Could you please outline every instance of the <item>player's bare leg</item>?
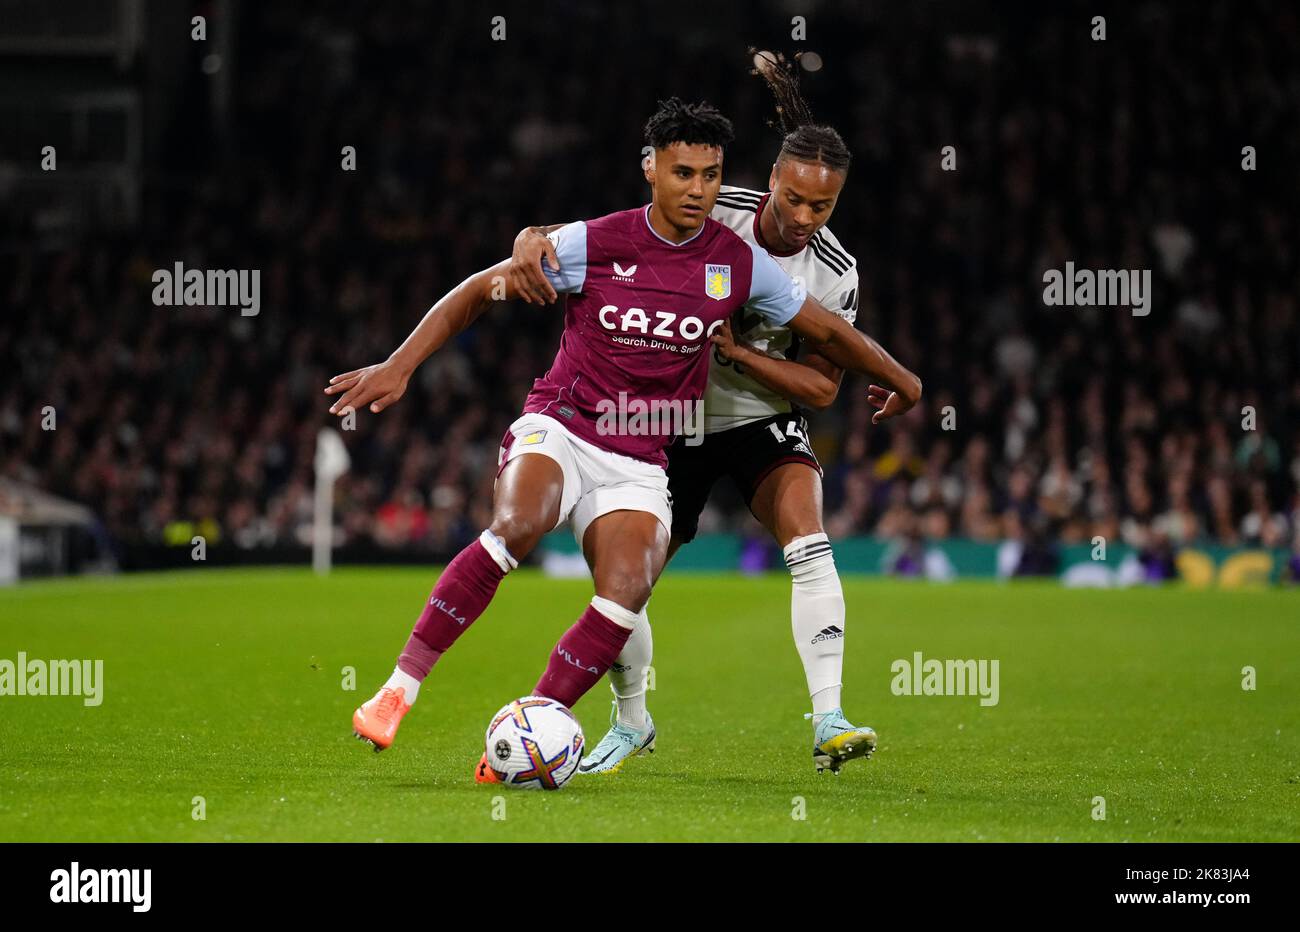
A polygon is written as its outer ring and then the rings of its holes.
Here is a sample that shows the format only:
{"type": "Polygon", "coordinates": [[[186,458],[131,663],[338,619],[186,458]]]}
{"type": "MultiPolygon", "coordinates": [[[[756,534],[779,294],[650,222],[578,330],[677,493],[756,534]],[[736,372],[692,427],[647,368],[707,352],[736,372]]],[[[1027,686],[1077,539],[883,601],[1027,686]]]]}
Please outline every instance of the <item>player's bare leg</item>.
{"type": "Polygon", "coordinates": [[[817,471],[805,463],[786,463],[775,468],[760,481],[750,503],[750,509],[759,521],[783,548],[795,539],[824,532],[822,522],[822,491],[821,478],[817,471]]]}
{"type": "Polygon", "coordinates": [[[356,736],[371,743],[377,752],[391,745],[401,721],[417,698],[421,683],[441,656],[486,609],[504,576],[535,548],[541,537],[557,523],[563,486],[563,473],[558,463],[546,455],[531,453],[515,457],[506,464],[495,486],[492,523],[482,535],[457,555],[440,576],[387,683],[367,702],[354,712],[353,725],[356,736]]]}
{"type": "Polygon", "coordinates": [[[664,568],[669,546],[669,532],[652,513],[640,511],[613,511],[594,520],[584,535],[583,550],[592,571],[597,595],[611,600],[634,612],[642,610],[648,601],[655,582],[664,568]]]}

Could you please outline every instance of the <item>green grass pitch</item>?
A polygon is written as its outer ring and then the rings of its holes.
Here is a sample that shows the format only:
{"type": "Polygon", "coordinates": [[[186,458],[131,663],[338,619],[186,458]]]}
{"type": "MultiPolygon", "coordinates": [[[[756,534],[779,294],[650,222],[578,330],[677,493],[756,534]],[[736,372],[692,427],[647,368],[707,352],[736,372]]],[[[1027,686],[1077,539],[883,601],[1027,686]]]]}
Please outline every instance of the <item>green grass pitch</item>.
{"type": "MultiPolygon", "coordinates": [[[[351,737],[350,712],[386,678],[437,573],[431,569],[342,569],[323,581],[297,570],[208,570],[90,580],[35,582],[0,592],[0,658],[103,659],[104,703],[88,708],[76,697],[0,697],[0,839],[61,841],[456,840],[1112,841],[1299,840],[1300,806],[1300,595],[1294,593],[1163,590],[1077,591],[1036,583],[964,582],[944,587],[851,576],[844,581],[849,608],[844,707],[851,720],[874,726],[882,739],[875,759],[850,763],[839,777],[813,772],[804,682],[789,630],[789,577],[666,575],[649,606],[656,640],[655,688],[649,699],[659,732],[658,752],[607,778],[577,777],[559,793],[509,791],[472,782],[486,723],[500,704],[530,691],[554,642],[587,602],[591,584],[520,571],[505,582],[494,605],[433,672],[392,750],[377,755],[351,737]],[[1000,662],[1000,702],[987,708],[970,696],[895,696],[890,664],[917,651],[927,658],[989,658],[1000,662]],[[1257,689],[1242,689],[1245,666],[1257,670],[1257,689]],[[343,689],[344,667],[356,668],[356,691],[343,689]],[[1105,821],[1094,819],[1096,796],[1105,798],[1105,821]],[[191,817],[201,795],[207,818],[191,817]]],[[[576,708],[591,745],[605,732],[611,694],[603,681],[576,708]]]]}

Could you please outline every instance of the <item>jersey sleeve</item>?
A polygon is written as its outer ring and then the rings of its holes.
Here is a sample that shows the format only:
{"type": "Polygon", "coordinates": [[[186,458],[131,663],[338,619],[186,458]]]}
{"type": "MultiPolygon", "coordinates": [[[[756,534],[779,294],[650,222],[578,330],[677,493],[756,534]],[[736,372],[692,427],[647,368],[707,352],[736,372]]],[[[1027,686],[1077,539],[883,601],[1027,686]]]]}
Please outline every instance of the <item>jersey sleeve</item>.
{"type": "Polygon", "coordinates": [[[839,280],[818,299],[827,309],[840,316],[850,323],[854,323],[856,319],[859,299],[859,281],[856,266],[849,268],[839,280]]]}
{"type": "Polygon", "coordinates": [[[746,306],[757,312],[764,322],[772,326],[784,326],[799,312],[807,295],[806,285],[799,281],[792,280],[765,250],[752,243],[748,243],[754,258],[750,293],[746,306]]]}
{"type": "Polygon", "coordinates": [[[548,236],[555,248],[560,266],[559,272],[553,271],[544,256],[541,260],[543,272],[558,293],[572,293],[581,291],[585,282],[587,267],[587,228],[584,222],[578,221],[566,225],[552,232],[548,236]]]}

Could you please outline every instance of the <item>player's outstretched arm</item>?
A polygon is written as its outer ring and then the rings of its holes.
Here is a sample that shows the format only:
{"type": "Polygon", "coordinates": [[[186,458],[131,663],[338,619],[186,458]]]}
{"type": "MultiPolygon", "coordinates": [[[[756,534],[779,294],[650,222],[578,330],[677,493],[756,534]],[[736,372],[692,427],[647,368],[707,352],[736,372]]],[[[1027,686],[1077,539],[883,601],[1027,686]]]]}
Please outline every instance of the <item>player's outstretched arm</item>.
{"type": "Polygon", "coordinates": [[[411,375],[421,363],[450,339],[464,330],[496,301],[515,299],[521,295],[508,281],[509,259],[503,261],[466,279],[432,306],[408,337],[384,362],[334,376],[325,390],[326,395],[341,395],[329,409],[330,413],[343,416],[350,410],[358,410],[368,405],[372,413],[378,413],[402,398],[411,375]]]}
{"type": "Polygon", "coordinates": [[[715,331],[711,339],[723,357],[736,364],[743,366],[745,373],[772,391],[803,407],[819,410],[829,407],[837,396],[842,370],[814,354],[810,358],[819,362],[816,366],[761,352],[750,344],[735,341],[729,320],[715,331]]]}
{"type": "Polygon", "coordinates": [[[869,400],[878,409],[873,418],[873,423],[902,414],[911,409],[921,399],[922,387],[919,377],[900,364],[874,340],[809,296],[804,302],[799,311],[788,323],[789,328],[808,344],[810,348],[840,368],[864,373],[885,387],[873,384],[869,389],[869,400]]]}
{"type": "Polygon", "coordinates": [[[557,297],[557,292],[542,269],[543,258],[554,272],[560,272],[560,262],[553,243],[548,235],[566,224],[555,224],[541,227],[527,227],[520,231],[514,242],[508,275],[512,285],[524,301],[544,306],[553,303],[557,297]]]}

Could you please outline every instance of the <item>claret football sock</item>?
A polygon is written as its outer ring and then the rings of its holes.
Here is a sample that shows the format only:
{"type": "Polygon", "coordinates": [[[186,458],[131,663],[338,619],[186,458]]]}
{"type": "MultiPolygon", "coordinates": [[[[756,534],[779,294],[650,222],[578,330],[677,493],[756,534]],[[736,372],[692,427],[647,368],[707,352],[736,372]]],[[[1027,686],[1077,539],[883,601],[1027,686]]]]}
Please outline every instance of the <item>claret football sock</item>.
{"type": "MultiPolygon", "coordinates": [[[[439,578],[398,661],[398,670],[420,683],[440,657],[488,607],[503,577],[517,566],[517,561],[509,554],[500,538],[485,529],[479,538],[464,549],[450,562],[439,578]]],[[[415,698],[408,694],[408,702],[415,698]]]]}
{"type": "Polygon", "coordinates": [[[814,714],[820,715],[840,707],[844,646],[845,602],[827,534],[820,533],[794,539],[783,551],[793,581],[791,607],[793,636],[804,667],[814,714]]]}
{"type": "Polygon", "coordinates": [[[545,672],[533,690],[533,694],[549,697],[571,708],[607,671],[623,649],[637,621],[637,614],[607,599],[597,596],[578,620],[561,638],[552,653],[545,672]]]}

